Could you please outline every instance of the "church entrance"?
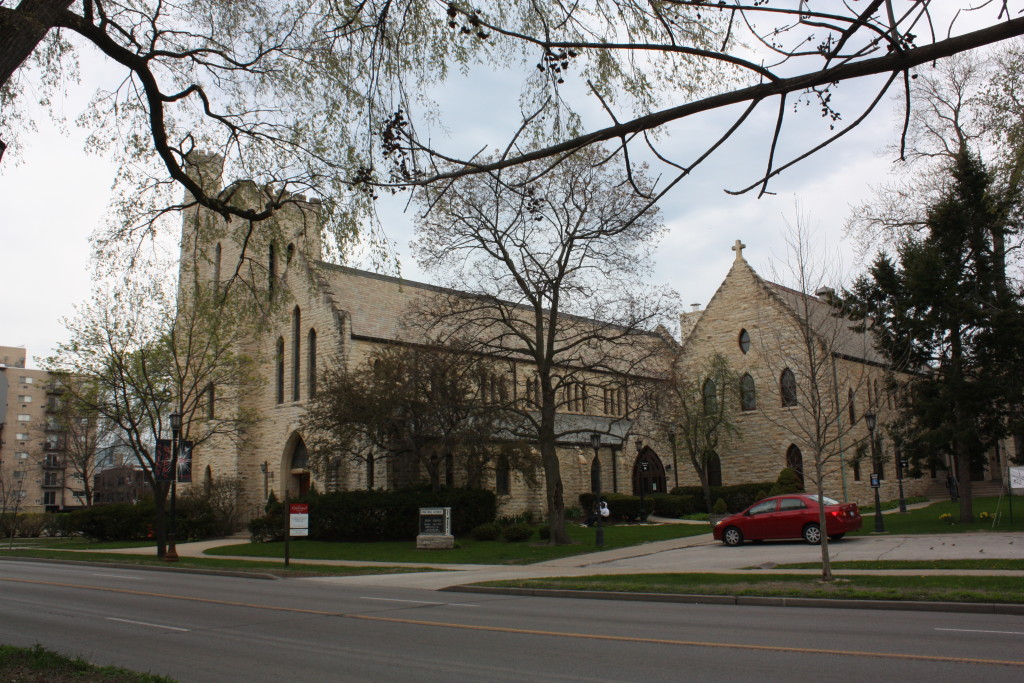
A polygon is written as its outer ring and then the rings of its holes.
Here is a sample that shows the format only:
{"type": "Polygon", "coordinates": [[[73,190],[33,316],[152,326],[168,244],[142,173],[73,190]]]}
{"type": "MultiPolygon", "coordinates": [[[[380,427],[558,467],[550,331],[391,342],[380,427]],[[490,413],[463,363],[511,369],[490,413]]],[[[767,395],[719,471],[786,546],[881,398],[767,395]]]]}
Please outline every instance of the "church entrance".
{"type": "Polygon", "coordinates": [[[667,492],[666,475],[664,466],[654,450],[646,445],[637,456],[633,469],[633,495],[661,493],[667,492]]]}
{"type": "Polygon", "coordinates": [[[288,460],[288,482],[287,487],[289,495],[303,496],[309,493],[311,484],[307,449],[301,437],[297,433],[293,437],[293,445],[291,454],[288,460]]]}

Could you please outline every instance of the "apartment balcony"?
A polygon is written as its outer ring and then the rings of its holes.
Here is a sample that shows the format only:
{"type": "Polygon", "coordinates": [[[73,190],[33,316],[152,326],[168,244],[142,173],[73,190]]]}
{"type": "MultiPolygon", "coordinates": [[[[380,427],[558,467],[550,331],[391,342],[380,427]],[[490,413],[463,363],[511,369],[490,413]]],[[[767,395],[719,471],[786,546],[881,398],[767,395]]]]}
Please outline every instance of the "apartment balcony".
{"type": "Polygon", "coordinates": [[[42,465],[43,469],[48,470],[56,470],[58,469],[63,470],[65,467],[64,459],[48,456],[43,460],[42,465]]]}

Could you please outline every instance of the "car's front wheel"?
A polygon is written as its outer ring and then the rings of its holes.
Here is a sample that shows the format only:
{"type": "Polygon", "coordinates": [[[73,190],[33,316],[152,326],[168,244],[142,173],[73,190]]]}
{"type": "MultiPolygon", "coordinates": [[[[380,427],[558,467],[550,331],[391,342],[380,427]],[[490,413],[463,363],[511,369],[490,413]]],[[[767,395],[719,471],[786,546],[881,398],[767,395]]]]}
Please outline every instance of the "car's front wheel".
{"type": "Polygon", "coordinates": [[[821,541],[821,531],[817,523],[812,523],[805,526],[803,530],[803,536],[804,540],[811,544],[818,545],[821,541]]]}
{"type": "Polygon", "coordinates": [[[743,534],[739,529],[733,526],[729,526],[723,533],[722,538],[724,543],[729,546],[739,546],[743,541],[743,534]]]}

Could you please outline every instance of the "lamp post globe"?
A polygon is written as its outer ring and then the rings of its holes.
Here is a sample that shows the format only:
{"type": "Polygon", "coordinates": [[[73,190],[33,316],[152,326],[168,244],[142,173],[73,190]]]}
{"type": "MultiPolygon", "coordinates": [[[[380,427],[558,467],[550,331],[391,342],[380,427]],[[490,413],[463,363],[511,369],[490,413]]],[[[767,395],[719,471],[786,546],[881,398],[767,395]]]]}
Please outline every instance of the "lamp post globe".
{"type": "Polygon", "coordinates": [[[171,477],[170,522],[167,538],[167,547],[163,559],[168,562],[177,562],[179,557],[176,551],[176,491],[178,456],[182,425],[182,414],[178,412],[172,412],[169,417],[172,433],[171,477]]]}
{"type": "Polygon", "coordinates": [[[870,445],[872,458],[873,468],[872,486],[874,491],[875,511],[874,518],[875,522],[874,531],[878,533],[884,533],[885,529],[882,514],[880,500],[880,481],[881,477],[879,457],[877,451],[877,443],[875,437],[875,429],[877,425],[877,416],[872,412],[864,413],[864,419],[869,432],[870,445]]]}

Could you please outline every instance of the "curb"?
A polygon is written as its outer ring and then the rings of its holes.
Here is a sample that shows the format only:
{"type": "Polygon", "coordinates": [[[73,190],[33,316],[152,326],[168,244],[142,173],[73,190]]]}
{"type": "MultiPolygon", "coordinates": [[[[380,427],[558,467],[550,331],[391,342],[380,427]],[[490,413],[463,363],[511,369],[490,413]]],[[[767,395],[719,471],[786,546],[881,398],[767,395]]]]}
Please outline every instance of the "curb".
{"type": "Polygon", "coordinates": [[[89,561],[9,556],[0,556],[0,561],[17,561],[56,564],[65,564],[86,566],[157,571],[223,576],[264,580],[278,580],[282,578],[271,574],[230,570],[177,567],[170,564],[166,566],[124,563],[93,562],[89,561]]]}
{"type": "Polygon", "coordinates": [[[1024,604],[992,603],[966,603],[911,601],[855,600],[754,596],[736,596],[685,594],[642,593],[602,591],[492,587],[464,585],[440,589],[440,591],[488,594],[628,601],[640,601],[693,604],[814,608],[887,610],[1024,615],[1024,604]]]}

